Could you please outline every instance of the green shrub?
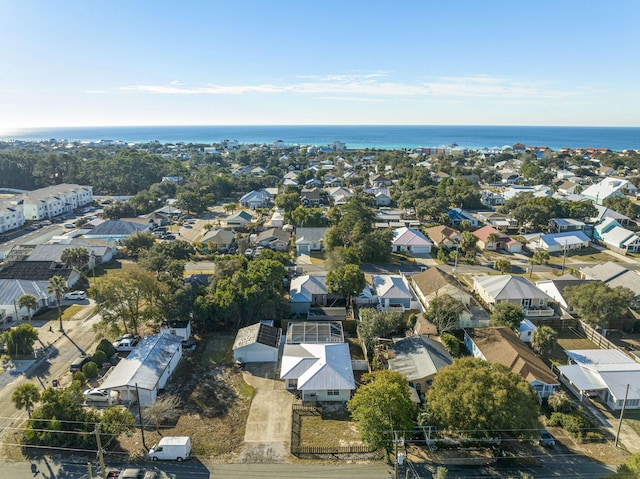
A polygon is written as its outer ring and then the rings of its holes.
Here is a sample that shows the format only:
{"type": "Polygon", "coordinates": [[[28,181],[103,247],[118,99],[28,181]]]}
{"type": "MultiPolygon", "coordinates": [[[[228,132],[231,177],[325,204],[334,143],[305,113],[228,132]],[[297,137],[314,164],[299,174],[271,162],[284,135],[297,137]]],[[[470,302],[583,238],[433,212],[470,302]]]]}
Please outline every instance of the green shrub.
{"type": "Polygon", "coordinates": [[[102,339],[98,345],[96,349],[96,351],[103,351],[108,359],[112,357],[116,353],[115,349],[112,344],[108,340],[104,339],[102,339]]]}
{"type": "Polygon", "coordinates": [[[96,350],[96,351],[93,356],[92,359],[93,362],[100,367],[102,367],[102,365],[108,361],[108,358],[105,352],[101,350],[96,350]]]}
{"type": "Polygon", "coordinates": [[[460,343],[458,339],[454,335],[447,333],[443,333],[440,337],[441,342],[445,348],[451,355],[455,357],[459,356],[460,352],[460,343]]]}
{"type": "Polygon", "coordinates": [[[551,410],[555,412],[559,412],[568,413],[572,411],[574,407],[571,400],[564,391],[559,391],[550,395],[547,400],[547,403],[551,410]]]}
{"type": "Polygon", "coordinates": [[[407,318],[406,327],[407,330],[411,330],[415,326],[417,319],[417,317],[415,313],[411,313],[407,318]]]}
{"type": "Polygon", "coordinates": [[[98,377],[98,367],[96,363],[92,361],[91,361],[87,363],[82,367],[82,372],[84,373],[85,377],[89,379],[98,377]]]}
{"type": "Polygon", "coordinates": [[[76,381],[83,385],[86,383],[86,378],[85,374],[81,371],[77,371],[73,373],[72,378],[73,381],[76,381]]]}

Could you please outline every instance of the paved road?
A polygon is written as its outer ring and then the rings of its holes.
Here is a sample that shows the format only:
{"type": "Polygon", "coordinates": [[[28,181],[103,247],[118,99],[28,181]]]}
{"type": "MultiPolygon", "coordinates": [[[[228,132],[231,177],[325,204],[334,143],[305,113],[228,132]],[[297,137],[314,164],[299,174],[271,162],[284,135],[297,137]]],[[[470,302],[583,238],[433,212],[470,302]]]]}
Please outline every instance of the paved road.
{"type": "Polygon", "coordinates": [[[15,408],[11,399],[13,392],[19,385],[29,382],[34,383],[43,390],[50,386],[53,379],[61,379],[65,376],[64,386],[70,381],[69,370],[69,364],[83,352],[87,351],[95,341],[95,334],[92,329],[92,325],[100,319],[95,315],[91,319],[64,321],[64,334],[58,332],[58,320],[33,325],[39,329],[40,337],[44,345],[51,344],[44,357],[28,366],[22,373],[15,375],[4,373],[0,376],[0,383],[2,387],[0,391],[0,404],[2,404],[2,411],[0,415],[0,431],[8,431],[2,435],[2,442],[14,444],[15,440],[14,434],[8,428],[18,426],[26,417],[26,412],[15,408]],[[48,330],[51,324],[52,331],[48,330]]]}

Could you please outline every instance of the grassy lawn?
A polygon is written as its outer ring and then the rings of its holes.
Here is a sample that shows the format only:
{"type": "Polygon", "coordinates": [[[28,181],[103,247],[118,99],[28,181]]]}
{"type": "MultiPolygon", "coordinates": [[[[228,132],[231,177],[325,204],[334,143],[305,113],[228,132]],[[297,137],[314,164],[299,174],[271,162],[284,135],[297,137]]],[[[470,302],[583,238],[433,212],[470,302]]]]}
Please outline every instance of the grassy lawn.
{"type": "MultiPolygon", "coordinates": [[[[75,305],[62,306],[62,320],[64,321],[71,320],[77,313],[83,309],[83,306],[74,304],[75,305]]],[[[58,319],[58,311],[56,305],[50,309],[42,313],[37,315],[34,319],[41,321],[50,321],[58,319]]]]}
{"type": "Polygon", "coordinates": [[[567,357],[563,350],[590,349],[598,349],[596,345],[589,340],[578,335],[568,330],[560,330],[558,333],[558,342],[554,349],[549,356],[549,358],[554,365],[567,365],[567,357]]]}
{"type": "Polygon", "coordinates": [[[615,258],[611,255],[605,252],[597,250],[593,248],[584,248],[575,252],[571,252],[567,258],[567,264],[572,260],[579,262],[604,262],[611,261],[615,258]]]}
{"type": "Polygon", "coordinates": [[[324,264],[326,260],[325,256],[323,251],[317,252],[318,251],[315,251],[311,252],[310,257],[311,264],[324,264]]]}
{"type": "Polygon", "coordinates": [[[361,445],[362,444],[360,436],[355,427],[355,423],[351,421],[347,410],[344,408],[333,410],[329,410],[325,407],[322,417],[318,416],[303,416],[301,419],[301,446],[312,446],[323,447],[361,445]]]}
{"type": "Polygon", "coordinates": [[[360,342],[358,338],[346,338],[346,341],[349,345],[350,352],[352,360],[363,360],[365,359],[363,351],[360,342]]]}

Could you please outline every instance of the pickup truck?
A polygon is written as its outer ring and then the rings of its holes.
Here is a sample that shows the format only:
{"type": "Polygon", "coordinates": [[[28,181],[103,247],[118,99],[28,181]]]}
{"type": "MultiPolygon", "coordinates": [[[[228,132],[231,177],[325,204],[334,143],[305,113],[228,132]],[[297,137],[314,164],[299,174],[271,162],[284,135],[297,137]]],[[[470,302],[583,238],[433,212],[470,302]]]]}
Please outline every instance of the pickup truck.
{"type": "Polygon", "coordinates": [[[113,344],[114,347],[117,352],[128,352],[132,351],[139,342],[139,338],[125,338],[120,340],[116,340],[113,344]]]}
{"type": "Polygon", "coordinates": [[[111,471],[107,473],[107,479],[156,479],[159,477],[157,473],[152,471],[145,471],[144,469],[132,468],[129,468],[121,470],[115,471],[111,471]]]}

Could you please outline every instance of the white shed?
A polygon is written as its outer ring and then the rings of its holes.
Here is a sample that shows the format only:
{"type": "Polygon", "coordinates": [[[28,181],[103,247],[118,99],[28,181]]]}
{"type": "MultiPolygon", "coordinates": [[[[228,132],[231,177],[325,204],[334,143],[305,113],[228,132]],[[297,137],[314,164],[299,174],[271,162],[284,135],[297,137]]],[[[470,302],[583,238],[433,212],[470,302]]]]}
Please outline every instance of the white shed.
{"type": "Polygon", "coordinates": [[[277,362],[278,358],[278,350],[281,333],[281,329],[261,323],[257,323],[240,329],[237,334],[233,347],[234,355],[234,360],[244,362],[277,362]]]}

